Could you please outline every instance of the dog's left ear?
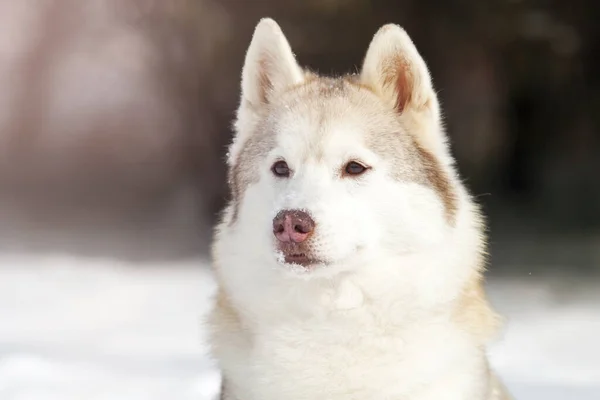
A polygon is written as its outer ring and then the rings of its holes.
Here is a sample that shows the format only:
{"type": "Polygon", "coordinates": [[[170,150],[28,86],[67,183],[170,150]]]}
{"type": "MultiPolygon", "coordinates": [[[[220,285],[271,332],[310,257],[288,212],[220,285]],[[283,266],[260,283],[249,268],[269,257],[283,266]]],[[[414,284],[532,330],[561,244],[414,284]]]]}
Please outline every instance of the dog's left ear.
{"type": "Polygon", "coordinates": [[[420,132],[413,132],[420,143],[431,151],[440,151],[445,152],[445,135],[442,128],[438,99],[432,85],[431,78],[426,64],[407,33],[399,25],[389,24],[379,29],[372,40],[364,60],[360,78],[361,82],[373,90],[383,100],[393,107],[396,112],[409,118],[413,116],[415,120],[431,122],[420,132]]]}

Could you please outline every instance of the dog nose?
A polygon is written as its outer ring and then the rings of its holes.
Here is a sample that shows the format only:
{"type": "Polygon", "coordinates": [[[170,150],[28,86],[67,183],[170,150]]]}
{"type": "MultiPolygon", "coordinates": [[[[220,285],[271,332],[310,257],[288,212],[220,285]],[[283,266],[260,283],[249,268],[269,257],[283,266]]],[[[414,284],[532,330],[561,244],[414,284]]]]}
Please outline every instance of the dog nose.
{"type": "Polygon", "coordinates": [[[279,241],[286,243],[300,243],[306,240],[314,230],[315,224],[312,218],[305,212],[298,210],[283,210],[277,214],[273,221],[273,233],[279,241]]]}

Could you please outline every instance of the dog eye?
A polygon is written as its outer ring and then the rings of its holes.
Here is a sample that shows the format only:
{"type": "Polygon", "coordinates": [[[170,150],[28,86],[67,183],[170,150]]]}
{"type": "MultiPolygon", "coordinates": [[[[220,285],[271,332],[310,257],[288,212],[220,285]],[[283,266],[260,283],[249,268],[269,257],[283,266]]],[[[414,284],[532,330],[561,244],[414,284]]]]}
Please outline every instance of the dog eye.
{"type": "Polygon", "coordinates": [[[344,175],[350,175],[355,176],[363,174],[368,168],[365,166],[357,162],[353,161],[352,161],[348,163],[347,163],[344,169],[344,175]]]}
{"type": "Polygon", "coordinates": [[[286,162],[284,161],[278,161],[273,164],[271,170],[275,176],[280,177],[289,177],[290,175],[290,170],[286,162]]]}

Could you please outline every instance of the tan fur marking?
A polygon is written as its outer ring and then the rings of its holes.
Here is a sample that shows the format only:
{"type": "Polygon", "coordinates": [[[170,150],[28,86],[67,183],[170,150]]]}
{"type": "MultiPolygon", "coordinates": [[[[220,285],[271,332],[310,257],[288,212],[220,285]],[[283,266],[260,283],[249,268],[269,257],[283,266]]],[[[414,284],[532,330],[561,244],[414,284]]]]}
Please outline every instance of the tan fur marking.
{"type": "Polygon", "coordinates": [[[460,325],[466,327],[470,334],[482,342],[488,341],[496,332],[500,324],[500,319],[492,309],[486,297],[481,273],[476,273],[465,287],[458,300],[454,313],[454,317],[460,325]]]}
{"type": "Polygon", "coordinates": [[[233,208],[232,218],[229,224],[233,225],[237,220],[239,212],[239,208],[244,192],[252,183],[256,183],[259,178],[259,172],[256,167],[273,148],[275,145],[275,138],[273,134],[264,122],[259,124],[243,145],[242,150],[230,169],[229,170],[229,183],[233,208]]]}
{"type": "Polygon", "coordinates": [[[263,58],[257,63],[259,64],[258,73],[258,83],[260,90],[260,100],[262,104],[266,104],[268,100],[268,94],[271,89],[272,91],[272,83],[268,75],[269,61],[263,58]]]}
{"type": "MultiPolygon", "coordinates": [[[[234,345],[238,349],[244,349],[249,348],[250,343],[245,340],[247,336],[243,334],[245,330],[240,319],[239,315],[223,287],[218,265],[215,262],[213,269],[215,273],[216,279],[219,284],[219,289],[216,294],[215,301],[215,306],[211,313],[207,322],[210,329],[210,340],[213,351],[216,351],[221,357],[226,356],[232,356],[227,353],[231,350],[229,346],[234,345]]],[[[233,400],[231,390],[231,386],[227,378],[227,371],[221,369],[222,376],[220,400],[233,400]]]]}
{"type": "Polygon", "coordinates": [[[397,57],[389,61],[391,62],[384,66],[383,76],[384,80],[384,85],[391,87],[394,89],[396,96],[396,101],[395,108],[398,113],[402,113],[410,103],[412,100],[412,94],[414,87],[414,80],[409,63],[401,57],[397,57]]]}
{"type": "Polygon", "coordinates": [[[367,136],[367,146],[373,151],[391,163],[391,173],[393,178],[401,182],[415,182],[433,188],[442,201],[448,222],[453,224],[458,208],[458,202],[453,184],[448,174],[442,167],[437,158],[430,152],[420,145],[417,139],[420,133],[417,125],[405,124],[403,128],[398,130],[385,132],[370,132],[367,136]]]}
{"type": "Polygon", "coordinates": [[[241,329],[241,323],[238,314],[225,291],[222,288],[220,284],[220,288],[216,296],[216,308],[218,313],[213,314],[213,327],[215,323],[219,328],[229,332],[234,332],[241,329]],[[214,320],[216,315],[219,320],[214,320]]]}
{"type": "Polygon", "coordinates": [[[439,162],[434,155],[423,148],[417,143],[414,144],[419,156],[427,182],[433,187],[440,197],[445,207],[447,217],[449,222],[453,222],[458,208],[458,202],[455,191],[447,174],[441,167],[439,162]]]}

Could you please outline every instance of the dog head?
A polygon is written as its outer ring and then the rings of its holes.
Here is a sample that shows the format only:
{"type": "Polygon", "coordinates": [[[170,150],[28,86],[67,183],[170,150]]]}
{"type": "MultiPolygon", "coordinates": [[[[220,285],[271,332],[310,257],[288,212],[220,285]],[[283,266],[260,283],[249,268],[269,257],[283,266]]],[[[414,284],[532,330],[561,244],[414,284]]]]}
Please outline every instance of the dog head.
{"type": "Polygon", "coordinates": [[[242,93],[235,126],[236,133],[228,154],[229,177],[232,199],[219,232],[228,238],[227,250],[249,260],[307,274],[317,271],[359,268],[379,257],[390,257],[431,251],[451,233],[456,224],[462,188],[455,175],[442,124],[439,105],[426,65],[406,32],[396,25],[386,25],[377,32],[369,46],[360,74],[337,78],[322,77],[302,69],[298,64],[282,31],[273,20],[263,19],[257,26],[246,56],[242,77],[242,93]]]}

